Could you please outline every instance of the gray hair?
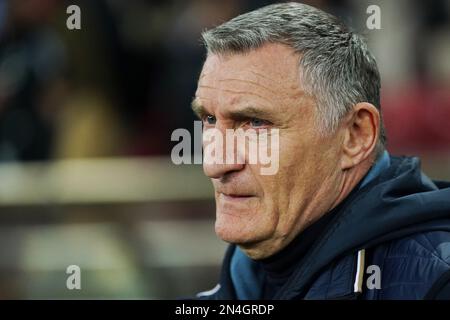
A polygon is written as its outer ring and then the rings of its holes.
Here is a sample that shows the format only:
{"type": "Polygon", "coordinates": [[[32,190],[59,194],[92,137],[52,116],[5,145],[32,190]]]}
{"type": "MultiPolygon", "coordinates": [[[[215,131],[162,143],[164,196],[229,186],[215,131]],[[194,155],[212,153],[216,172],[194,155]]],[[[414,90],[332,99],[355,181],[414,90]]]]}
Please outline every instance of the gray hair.
{"type": "MultiPolygon", "coordinates": [[[[291,2],[270,5],[238,16],[212,29],[202,33],[202,38],[208,54],[243,53],[260,47],[266,43],[280,43],[292,47],[300,56],[299,64],[301,77],[305,92],[315,98],[318,112],[318,126],[322,133],[328,133],[336,130],[341,120],[352,108],[358,102],[368,102],[374,105],[381,113],[380,98],[380,76],[374,56],[370,53],[364,40],[335,17],[316,8],[303,4],[291,2]]],[[[384,148],[386,139],[384,129],[383,121],[381,120],[380,136],[377,148],[378,155],[384,148]]]]}

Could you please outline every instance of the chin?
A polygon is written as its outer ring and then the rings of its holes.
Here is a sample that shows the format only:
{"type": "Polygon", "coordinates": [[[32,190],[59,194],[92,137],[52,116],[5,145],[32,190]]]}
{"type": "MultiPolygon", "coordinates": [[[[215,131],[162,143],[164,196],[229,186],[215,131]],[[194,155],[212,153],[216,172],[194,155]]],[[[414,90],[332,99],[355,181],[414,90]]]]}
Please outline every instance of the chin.
{"type": "Polygon", "coordinates": [[[215,226],[215,232],[219,238],[226,242],[241,245],[252,245],[270,238],[271,234],[271,230],[269,230],[262,219],[255,219],[255,217],[230,215],[217,212],[215,226]]]}
{"type": "Polygon", "coordinates": [[[238,223],[234,223],[230,221],[235,219],[222,219],[218,218],[215,224],[215,231],[218,237],[224,241],[235,244],[243,243],[248,242],[252,240],[251,234],[250,236],[238,223]],[[229,220],[225,222],[224,220],[229,220]]]}
{"type": "Polygon", "coordinates": [[[256,227],[247,229],[246,226],[241,226],[235,223],[231,224],[224,223],[220,220],[216,220],[215,229],[217,236],[225,242],[237,245],[244,251],[246,255],[252,259],[257,260],[269,257],[277,250],[278,243],[271,236],[273,234],[267,231],[265,232],[255,233],[256,227]]]}

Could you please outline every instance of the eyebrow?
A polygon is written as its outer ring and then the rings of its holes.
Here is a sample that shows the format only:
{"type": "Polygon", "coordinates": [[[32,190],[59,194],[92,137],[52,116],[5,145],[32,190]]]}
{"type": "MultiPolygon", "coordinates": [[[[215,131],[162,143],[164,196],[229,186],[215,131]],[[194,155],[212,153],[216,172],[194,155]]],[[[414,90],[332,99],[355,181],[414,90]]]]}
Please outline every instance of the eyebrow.
{"type": "MultiPolygon", "coordinates": [[[[229,117],[237,120],[253,118],[261,118],[263,119],[272,118],[273,116],[272,112],[264,110],[251,106],[245,106],[240,109],[236,110],[228,111],[226,113],[229,117]]],[[[191,104],[191,107],[194,113],[200,118],[210,114],[205,108],[205,107],[201,105],[197,99],[194,99],[191,104]]]]}
{"type": "Polygon", "coordinates": [[[247,106],[240,109],[227,112],[230,118],[237,119],[237,120],[241,119],[258,118],[265,119],[273,117],[273,116],[272,112],[251,106],[247,106]]]}
{"type": "Polygon", "coordinates": [[[200,103],[195,97],[191,103],[191,108],[196,115],[201,119],[204,116],[209,114],[204,107],[200,103]]]}

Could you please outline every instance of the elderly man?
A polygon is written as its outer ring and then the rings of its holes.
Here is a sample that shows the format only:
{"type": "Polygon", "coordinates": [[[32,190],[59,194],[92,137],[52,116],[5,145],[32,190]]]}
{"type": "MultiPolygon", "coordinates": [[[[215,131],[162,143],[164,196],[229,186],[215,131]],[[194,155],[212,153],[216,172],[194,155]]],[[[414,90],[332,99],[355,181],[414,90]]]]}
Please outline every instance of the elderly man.
{"type": "Polygon", "coordinates": [[[212,290],[199,293],[198,298],[221,299],[399,299],[450,298],[450,184],[433,182],[420,171],[418,158],[392,157],[384,150],[385,138],[380,108],[380,78],[375,60],[363,40],[334,17],[310,6],[297,3],[271,5],[237,17],[203,34],[207,55],[199,80],[193,108],[203,122],[205,130],[213,128],[220,132],[238,129],[260,131],[278,129],[280,142],[277,148],[279,163],[277,173],[270,175],[261,174],[261,163],[230,161],[222,163],[204,162],[204,172],[212,181],[215,190],[216,208],[215,230],[219,237],[230,244],[223,263],[220,283],[212,290]]]}

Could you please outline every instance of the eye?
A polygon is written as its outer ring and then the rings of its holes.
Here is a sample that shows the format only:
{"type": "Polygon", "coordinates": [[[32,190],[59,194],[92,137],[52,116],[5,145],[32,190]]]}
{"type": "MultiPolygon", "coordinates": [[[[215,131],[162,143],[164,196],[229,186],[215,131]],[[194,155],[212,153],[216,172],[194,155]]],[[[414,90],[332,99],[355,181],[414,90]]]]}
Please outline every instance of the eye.
{"type": "Polygon", "coordinates": [[[216,118],[214,116],[210,115],[209,115],[207,116],[206,117],[206,122],[211,125],[214,125],[216,122],[216,118]]]}
{"type": "Polygon", "coordinates": [[[250,121],[251,126],[254,127],[260,127],[268,124],[268,122],[264,120],[256,118],[252,118],[250,121]]]}

